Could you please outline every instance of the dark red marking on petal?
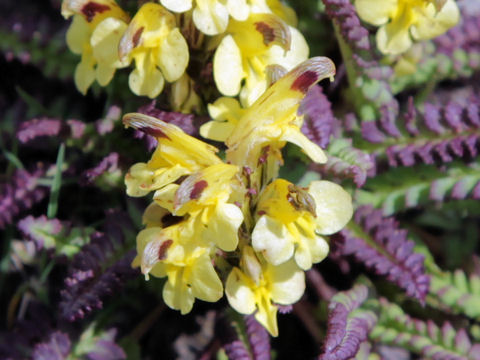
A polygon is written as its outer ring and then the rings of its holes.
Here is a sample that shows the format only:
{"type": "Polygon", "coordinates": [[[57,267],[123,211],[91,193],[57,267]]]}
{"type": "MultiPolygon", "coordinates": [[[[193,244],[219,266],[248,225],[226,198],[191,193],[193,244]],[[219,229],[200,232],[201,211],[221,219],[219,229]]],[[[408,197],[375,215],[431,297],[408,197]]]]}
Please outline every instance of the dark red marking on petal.
{"type": "Polygon", "coordinates": [[[261,210],[256,213],[260,216],[267,214],[266,213],[266,211],[261,210]]]}
{"type": "Polygon", "coordinates": [[[274,29],[269,25],[263,22],[257,22],[253,25],[255,25],[256,30],[262,34],[263,38],[263,43],[267,46],[272,42],[275,40],[275,36],[274,29]]]}
{"type": "Polygon", "coordinates": [[[208,182],[204,180],[200,180],[194,184],[193,188],[190,194],[190,199],[198,199],[203,191],[208,185],[208,182]]]}
{"type": "Polygon", "coordinates": [[[270,147],[269,145],[262,148],[261,153],[258,160],[257,165],[258,166],[265,163],[267,160],[270,151],[270,147]]]}
{"type": "Polygon", "coordinates": [[[172,244],[173,244],[173,240],[171,239],[170,239],[163,241],[159,248],[158,253],[158,260],[163,260],[167,257],[166,256],[167,251],[172,244]]]}
{"type": "Polygon", "coordinates": [[[138,129],[139,130],[145,133],[158,139],[159,138],[165,138],[170,140],[170,138],[161,130],[160,129],[147,126],[139,126],[138,129]]]}
{"type": "Polygon", "coordinates": [[[316,72],[314,71],[306,71],[296,78],[292,85],[291,84],[291,89],[299,91],[303,93],[307,93],[307,92],[312,85],[318,80],[318,76],[316,72]]]}
{"type": "Polygon", "coordinates": [[[142,26],[136,31],[132,38],[133,47],[137,47],[140,41],[140,38],[144,30],[144,27],[142,26]]]}
{"type": "Polygon", "coordinates": [[[106,11],[110,9],[111,8],[107,5],[101,4],[91,1],[93,2],[89,2],[82,7],[81,11],[85,16],[87,21],[90,22],[93,20],[97,13],[101,13],[106,11]]]}

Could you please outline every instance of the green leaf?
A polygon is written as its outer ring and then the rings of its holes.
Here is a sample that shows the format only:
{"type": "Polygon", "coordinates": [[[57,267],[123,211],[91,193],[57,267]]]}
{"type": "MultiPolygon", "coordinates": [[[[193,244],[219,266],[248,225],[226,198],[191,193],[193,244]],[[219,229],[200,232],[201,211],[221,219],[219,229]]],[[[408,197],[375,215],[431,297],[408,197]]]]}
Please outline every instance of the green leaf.
{"type": "Polygon", "coordinates": [[[62,167],[64,160],[65,147],[63,143],[59,147],[56,164],[56,170],[51,188],[49,202],[48,206],[47,213],[48,218],[55,218],[57,213],[58,207],[59,194],[62,181],[62,167]]]}

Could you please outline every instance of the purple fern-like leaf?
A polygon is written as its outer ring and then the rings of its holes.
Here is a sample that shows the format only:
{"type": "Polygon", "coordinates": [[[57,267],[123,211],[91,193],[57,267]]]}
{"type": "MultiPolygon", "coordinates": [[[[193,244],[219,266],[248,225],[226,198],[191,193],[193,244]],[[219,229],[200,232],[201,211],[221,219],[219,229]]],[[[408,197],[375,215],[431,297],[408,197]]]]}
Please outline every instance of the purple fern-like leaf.
{"type": "Polygon", "coordinates": [[[326,148],[330,142],[330,138],[334,133],[335,128],[339,127],[338,121],[334,115],[331,108],[331,104],[319,86],[313,86],[307,93],[307,94],[301,103],[298,111],[300,115],[304,115],[304,121],[302,131],[309,139],[321,147],[326,148]]]}
{"type": "Polygon", "coordinates": [[[385,144],[381,151],[386,153],[389,165],[393,167],[402,166],[412,166],[419,163],[432,164],[436,162],[450,162],[458,158],[465,158],[470,159],[478,155],[480,146],[480,96],[473,96],[464,104],[449,102],[444,106],[426,103],[422,114],[414,108],[410,100],[407,110],[403,116],[405,130],[411,136],[400,142],[392,140],[391,133],[387,133],[375,122],[362,123],[362,135],[365,140],[378,144],[385,144]],[[392,141],[397,143],[391,145],[392,141]]]}
{"type": "Polygon", "coordinates": [[[35,360],[66,360],[70,353],[71,349],[71,342],[69,336],[66,334],[58,331],[51,334],[48,341],[41,343],[37,344],[34,349],[32,359],[35,360]]]}
{"type": "Polygon", "coordinates": [[[126,240],[124,234],[132,225],[127,216],[117,212],[112,212],[107,216],[105,233],[96,233],[92,235],[90,243],[84,246],[80,252],[76,254],[70,266],[68,275],[65,279],[65,288],[61,291],[60,316],[66,320],[73,321],[83,318],[95,309],[103,308],[103,301],[123,287],[124,282],[138,274],[138,269],[131,268],[131,263],[135,255],[135,250],[126,250],[126,240]]]}
{"type": "Polygon", "coordinates": [[[50,248],[55,246],[55,237],[63,230],[63,225],[59,219],[48,219],[45,215],[35,218],[31,215],[19,221],[17,226],[24,236],[26,238],[34,242],[36,247],[39,249],[44,248],[50,248]]]}
{"type": "Polygon", "coordinates": [[[254,360],[270,360],[270,352],[271,348],[270,343],[270,337],[268,333],[264,327],[259,323],[258,323],[253,315],[249,315],[245,317],[246,330],[250,347],[252,351],[253,357],[254,360]]]}
{"type": "Polygon", "coordinates": [[[58,119],[44,117],[40,118],[35,118],[31,120],[23,122],[20,126],[16,134],[19,141],[24,144],[30,141],[43,136],[49,137],[60,136],[71,137],[76,139],[82,137],[86,126],[82,121],[70,119],[64,122],[58,119]]]}
{"type": "Polygon", "coordinates": [[[119,154],[115,152],[112,152],[101,160],[99,164],[98,164],[93,168],[87,170],[83,173],[82,178],[82,182],[84,185],[91,184],[95,181],[94,180],[104,173],[107,172],[115,172],[118,168],[119,158],[119,154]]]}
{"type": "Polygon", "coordinates": [[[429,289],[430,277],[425,273],[424,264],[424,256],[413,252],[414,243],[407,239],[407,231],[399,228],[398,223],[393,217],[384,217],[381,210],[375,210],[369,206],[362,206],[356,210],[354,217],[354,223],[349,225],[336,236],[336,244],[343,255],[352,255],[366,266],[379,274],[383,275],[406,291],[407,295],[417,298],[423,304],[429,289]]]}
{"type": "Polygon", "coordinates": [[[239,327],[234,326],[234,322],[229,320],[226,315],[222,314],[222,315],[217,316],[215,327],[215,332],[218,337],[227,356],[231,360],[253,360],[251,355],[249,351],[244,343],[240,338],[236,330],[239,327]]]}
{"type": "Polygon", "coordinates": [[[48,191],[46,187],[38,185],[38,180],[45,172],[42,166],[38,166],[37,169],[31,172],[21,169],[16,171],[8,183],[0,184],[0,229],[11,223],[18,214],[25,210],[29,209],[35,204],[41,201],[46,195],[48,191]]]}
{"type": "Polygon", "coordinates": [[[356,50],[370,50],[370,45],[368,37],[368,31],[362,26],[352,3],[348,0],[323,0],[327,14],[339,27],[342,35],[356,50]]]}
{"type": "Polygon", "coordinates": [[[329,314],[327,332],[326,338],[323,347],[323,353],[319,356],[319,360],[345,360],[354,357],[358,351],[361,343],[366,340],[369,332],[378,320],[373,312],[358,310],[359,306],[368,298],[368,288],[363,285],[357,285],[349,291],[339,293],[333,296],[329,304],[329,314]]]}

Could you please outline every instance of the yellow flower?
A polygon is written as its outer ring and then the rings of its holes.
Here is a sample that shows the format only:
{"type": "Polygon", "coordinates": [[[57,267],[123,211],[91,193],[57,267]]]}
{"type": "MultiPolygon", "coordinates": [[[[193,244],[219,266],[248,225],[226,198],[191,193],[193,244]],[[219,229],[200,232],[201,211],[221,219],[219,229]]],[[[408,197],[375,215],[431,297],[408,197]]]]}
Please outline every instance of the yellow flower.
{"type": "Polygon", "coordinates": [[[217,141],[225,142],[233,131],[238,122],[245,112],[246,110],[241,107],[240,103],[236,99],[227,97],[221,97],[212,104],[208,104],[208,111],[210,116],[213,120],[203,124],[200,128],[200,134],[205,138],[217,141]]]}
{"type": "Polygon", "coordinates": [[[188,45],[176,25],[175,16],[160,5],[148,2],[142,6],[132,20],[120,42],[119,49],[120,58],[125,61],[135,59],[135,68],[129,75],[129,86],[136,95],[143,95],[153,98],[159,95],[163,89],[165,80],[173,82],[179,79],[184,73],[189,61],[188,45]]]}
{"type": "Polygon", "coordinates": [[[351,197],[343,188],[334,183],[326,181],[313,181],[308,189],[298,188],[284,179],[277,179],[266,187],[260,196],[256,210],[258,220],[252,233],[252,245],[255,251],[262,253],[268,262],[278,265],[288,260],[294,255],[295,261],[303,270],[307,270],[315,263],[322,261],[328,254],[329,247],[325,239],[318,234],[327,235],[340,231],[351,218],[353,211],[351,197]]]}
{"type": "Polygon", "coordinates": [[[174,216],[190,215],[196,241],[202,240],[204,244],[214,243],[221,249],[225,251],[233,251],[238,245],[238,230],[243,220],[243,214],[238,206],[228,203],[232,190],[233,177],[237,174],[238,170],[236,166],[222,163],[208,167],[193,174],[182,181],[180,185],[174,184],[165,187],[154,194],[154,199],[160,206],[169,208],[174,216]]]}
{"type": "Polygon", "coordinates": [[[227,28],[227,35],[223,37],[215,53],[213,61],[213,71],[215,83],[222,94],[229,96],[235,96],[240,93],[240,99],[243,106],[248,107],[264,92],[268,84],[266,69],[268,65],[277,64],[289,70],[308,58],[309,47],[302,35],[295,29],[290,27],[277,16],[272,14],[251,14],[247,20],[243,22],[231,20],[227,28]],[[244,79],[246,84],[241,86],[244,79]]]}
{"type": "MultiPolygon", "coordinates": [[[[207,35],[216,35],[224,32],[229,22],[229,16],[231,16],[237,20],[244,20],[248,17],[249,11],[246,0],[195,0],[196,5],[193,11],[193,21],[198,29],[207,35]]],[[[192,7],[192,0],[160,0],[161,4],[171,11],[178,12],[184,12],[190,10],[192,7]]]]}
{"type": "Polygon", "coordinates": [[[443,33],[455,25],[456,25],[460,17],[458,8],[454,0],[355,0],[355,6],[361,19],[366,22],[380,27],[376,35],[377,48],[384,54],[400,54],[407,50],[412,44],[412,38],[415,40],[425,40],[433,38],[443,33]]]}
{"type": "Polygon", "coordinates": [[[244,247],[240,268],[234,267],[227,279],[225,287],[225,292],[230,305],[238,312],[244,314],[251,314],[256,310],[255,317],[269,332],[273,336],[278,336],[278,328],[276,316],[278,308],[275,304],[288,305],[298,301],[304,292],[305,288],[304,272],[298,268],[294,261],[288,261],[278,266],[274,266],[258,259],[251,248],[244,247]]]}
{"type": "Polygon", "coordinates": [[[173,111],[185,113],[198,113],[202,107],[202,103],[200,98],[194,89],[194,81],[185,73],[183,76],[172,84],[170,94],[170,102],[173,111]]]}
{"type": "Polygon", "coordinates": [[[71,51],[82,56],[81,61],[76,68],[74,76],[75,85],[84,95],[95,79],[100,85],[105,86],[110,82],[116,69],[127,66],[119,60],[117,48],[121,37],[127,27],[129,16],[112,0],[64,0],[62,4],[62,14],[65,18],[74,17],[66,36],[67,44],[71,51]]]}
{"type": "Polygon", "coordinates": [[[181,129],[174,125],[166,123],[158,119],[143,114],[135,113],[125,114],[123,120],[125,125],[142,131],[156,138],[158,142],[157,148],[148,163],[138,163],[132,166],[125,177],[125,181],[127,188],[127,194],[131,196],[143,196],[151,191],[160,189],[165,186],[177,180],[182,176],[189,175],[203,168],[216,164],[222,163],[222,160],[215,155],[218,150],[214,147],[184,133],[181,129]]]}
{"type": "Polygon", "coordinates": [[[182,222],[165,228],[151,227],[140,232],[137,237],[137,256],[132,264],[134,266],[140,266],[147,279],[149,274],[158,277],[168,277],[163,289],[163,299],[168,306],[174,309],[180,310],[183,315],[190,312],[196,298],[206,301],[215,302],[223,296],[223,286],[213,266],[209,252],[209,248],[201,247],[191,241],[185,241],[186,234],[191,232],[185,229],[186,224],[182,222]]]}
{"type": "Polygon", "coordinates": [[[245,112],[226,141],[227,149],[227,160],[241,167],[246,166],[253,170],[257,167],[262,153],[267,149],[281,157],[280,150],[287,141],[297,145],[315,162],[322,163],[326,161],[326,157],[323,151],[315,144],[309,140],[300,131],[303,119],[297,115],[298,106],[310,87],[322,79],[333,76],[336,68],[329,58],[317,57],[305,61],[268,88],[262,96],[251,106],[245,112]]]}

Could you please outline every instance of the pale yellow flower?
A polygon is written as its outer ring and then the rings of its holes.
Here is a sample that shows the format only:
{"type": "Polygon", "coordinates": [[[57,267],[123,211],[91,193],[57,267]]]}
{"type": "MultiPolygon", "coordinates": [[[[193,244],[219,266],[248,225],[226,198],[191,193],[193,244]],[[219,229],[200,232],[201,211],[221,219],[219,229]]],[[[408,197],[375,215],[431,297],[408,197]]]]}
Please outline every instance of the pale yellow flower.
{"type": "Polygon", "coordinates": [[[212,140],[224,142],[230,136],[238,122],[245,112],[246,110],[241,107],[240,103],[236,99],[227,97],[221,97],[212,104],[208,104],[208,111],[210,116],[213,120],[203,124],[200,128],[200,134],[204,137],[212,140]]]}
{"type": "Polygon", "coordinates": [[[240,94],[240,99],[243,106],[248,108],[266,90],[268,83],[266,68],[270,65],[277,64],[289,70],[308,58],[309,47],[302,35],[294,28],[289,26],[275,14],[251,14],[246,21],[230,21],[226,34],[221,41],[216,50],[213,61],[213,71],[215,83],[222,94],[229,96],[240,94]],[[242,81],[246,82],[242,86],[242,81]]]}
{"type": "Polygon", "coordinates": [[[267,261],[275,265],[282,264],[293,256],[298,266],[304,270],[308,270],[313,264],[321,261],[327,256],[329,248],[327,241],[320,235],[329,235],[342,229],[350,219],[353,213],[352,201],[350,196],[340,185],[327,181],[313,181],[307,189],[298,188],[284,179],[276,179],[261,193],[256,207],[257,222],[252,233],[252,245],[255,251],[262,253],[267,261]]]}
{"type": "Polygon", "coordinates": [[[65,18],[74,17],[66,36],[67,44],[71,51],[82,56],[81,61],[75,69],[74,80],[78,90],[84,94],[96,79],[100,85],[105,86],[111,81],[116,69],[129,65],[120,61],[117,49],[121,38],[129,21],[129,16],[112,0],[64,0],[62,4],[62,14],[65,18]]]}
{"type": "Polygon", "coordinates": [[[384,54],[399,54],[409,49],[414,40],[425,40],[433,38],[443,33],[458,23],[460,15],[458,8],[454,0],[355,0],[355,6],[361,19],[366,22],[380,27],[376,35],[377,48],[384,54]]]}
{"type": "MultiPolygon", "coordinates": [[[[193,21],[198,29],[207,35],[216,35],[224,32],[229,22],[229,16],[231,16],[237,20],[244,20],[248,17],[249,11],[246,0],[195,0],[195,6],[193,10],[193,21]]],[[[161,4],[171,11],[178,12],[184,12],[189,10],[193,7],[192,0],[160,0],[161,4]]]]}
{"type": "Polygon", "coordinates": [[[270,152],[281,158],[280,151],[287,141],[300,147],[314,162],[323,163],[327,160],[323,150],[308,139],[300,130],[303,120],[297,113],[298,107],[309,88],[322,79],[333,76],[336,68],[329,58],[317,57],[306,61],[291,71],[267,89],[263,95],[251,106],[245,112],[226,141],[227,149],[227,160],[241,167],[246,166],[253,170],[258,166],[262,153],[270,152]]]}
{"type": "Polygon", "coordinates": [[[223,163],[205,168],[185,178],[180,185],[172,184],[157,191],[154,195],[154,199],[159,205],[168,209],[176,216],[190,215],[189,220],[192,224],[192,230],[197,240],[207,245],[213,243],[224,251],[232,251],[236,249],[238,242],[238,230],[243,221],[243,214],[239,207],[228,202],[233,189],[232,185],[238,172],[237,166],[223,163]]]}
{"type": "Polygon", "coordinates": [[[196,298],[206,301],[215,302],[223,296],[223,286],[213,266],[210,256],[210,249],[199,246],[193,241],[185,241],[186,234],[191,232],[185,229],[187,225],[183,222],[165,228],[151,227],[141,231],[137,237],[137,256],[131,265],[140,266],[147,279],[149,274],[158,277],[168,277],[163,289],[163,299],[168,306],[174,309],[180,310],[183,315],[190,312],[196,298]]]}
{"type": "Polygon", "coordinates": [[[152,191],[160,189],[167,185],[171,184],[182,176],[189,175],[199,170],[212,165],[222,163],[222,160],[215,155],[218,150],[214,147],[184,133],[181,129],[174,125],[166,123],[158,119],[142,114],[134,113],[124,115],[123,121],[125,125],[142,131],[156,138],[158,142],[157,148],[148,163],[138,163],[132,166],[125,177],[125,181],[127,188],[127,194],[131,196],[143,196],[152,191]]]}
{"type": "Polygon", "coordinates": [[[255,312],[255,319],[264,326],[272,336],[278,336],[278,328],[276,315],[278,309],[276,304],[285,305],[289,305],[299,300],[303,294],[305,289],[305,278],[304,273],[292,260],[276,266],[258,259],[250,247],[245,247],[243,251],[240,268],[234,267],[228,277],[225,286],[225,292],[230,305],[238,312],[244,314],[251,314],[255,312]]]}
{"type": "Polygon", "coordinates": [[[178,80],[184,73],[189,61],[188,44],[176,26],[175,16],[159,4],[149,2],[142,6],[132,20],[120,42],[119,50],[120,58],[125,61],[135,59],[135,68],[129,75],[129,86],[136,95],[143,95],[153,98],[157,96],[162,92],[165,80],[171,82],[178,80]]]}

